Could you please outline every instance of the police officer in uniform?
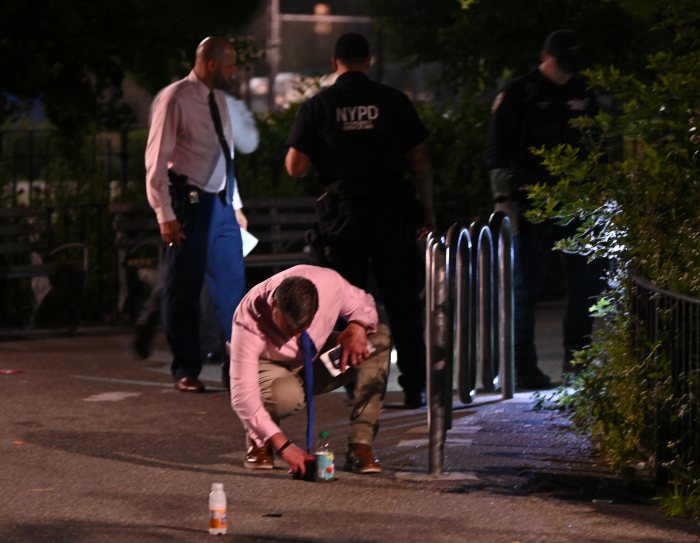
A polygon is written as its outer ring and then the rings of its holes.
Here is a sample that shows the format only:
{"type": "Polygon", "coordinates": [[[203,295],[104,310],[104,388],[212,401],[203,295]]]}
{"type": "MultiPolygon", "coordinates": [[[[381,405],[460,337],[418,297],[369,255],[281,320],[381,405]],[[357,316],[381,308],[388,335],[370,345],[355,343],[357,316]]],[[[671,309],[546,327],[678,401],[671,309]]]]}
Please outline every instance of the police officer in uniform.
{"type": "MultiPolygon", "coordinates": [[[[545,285],[547,260],[555,241],[575,233],[576,225],[558,226],[550,222],[535,224],[526,220],[523,215],[528,206],[523,186],[539,182],[555,182],[538,158],[532,154],[531,149],[567,143],[584,151],[581,131],[569,124],[571,120],[580,116],[594,116],[599,111],[595,95],[587,89],[586,81],[577,74],[580,66],[579,46],[570,30],[557,30],[549,35],[544,42],[540,65],[529,72],[509,82],[494,101],[485,157],[496,209],[506,212],[513,222],[515,255],[514,272],[515,304],[515,359],[517,386],[533,390],[551,386],[550,378],[539,369],[535,345],[535,304],[545,285]]],[[[588,311],[594,296],[602,290],[603,263],[598,261],[588,264],[584,255],[564,254],[568,285],[568,299],[563,325],[565,355],[564,372],[571,371],[572,353],[590,344],[592,320],[588,311]]]]}
{"type": "Polygon", "coordinates": [[[404,391],[406,408],[422,406],[426,375],[420,294],[422,280],[417,238],[420,226],[433,230],[432,175],[425,143],[428,133],[407,96],[398,90],[370,80],[367,75],[370,65],[370,51],[368,41],[360,34],[348,33],[338,39],[331,61],[337,77],[335,82],[301,105],[287,143],[289,148],[284,165],[291,176],[304,176],[312,163],[325,191],[320,200],[320,226],[325,240],[327,263],[358,288],[366,289],[370,267],[387,312],[398,356],[399,381],[404,391]],[[413,175],[415,187],[404,177],[407,164],[413,175]]]}

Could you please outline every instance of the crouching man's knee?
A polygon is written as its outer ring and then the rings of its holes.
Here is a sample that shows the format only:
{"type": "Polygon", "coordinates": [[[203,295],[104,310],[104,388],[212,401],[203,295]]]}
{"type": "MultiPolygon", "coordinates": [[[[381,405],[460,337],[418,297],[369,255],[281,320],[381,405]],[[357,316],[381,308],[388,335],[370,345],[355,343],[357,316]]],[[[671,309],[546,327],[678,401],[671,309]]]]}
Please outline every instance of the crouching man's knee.
{"type": "Polygon", "coordinates": [[[263,400],[264,406],[274,420],[278,421],[287,417],[303,409],[305,405],[304,391],[296,375],[290,375],[276,379],[272,382],[267,394],[263,394],[263,400]]]}

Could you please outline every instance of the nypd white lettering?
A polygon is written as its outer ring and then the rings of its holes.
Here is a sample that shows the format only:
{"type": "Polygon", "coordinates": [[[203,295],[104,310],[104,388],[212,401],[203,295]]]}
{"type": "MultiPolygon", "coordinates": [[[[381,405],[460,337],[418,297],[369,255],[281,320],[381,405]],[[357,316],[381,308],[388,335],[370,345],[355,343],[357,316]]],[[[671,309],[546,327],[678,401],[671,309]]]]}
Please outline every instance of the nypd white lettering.
{"type": "Polygon", "coordinates": [[[379,118],[379,110],[377,106],[373,105],[359,105],[357,106],[346,106],[336,108],[336,122],[342,123],[344,130],[366,130],[374,128],[374,121],[379,118]]]}

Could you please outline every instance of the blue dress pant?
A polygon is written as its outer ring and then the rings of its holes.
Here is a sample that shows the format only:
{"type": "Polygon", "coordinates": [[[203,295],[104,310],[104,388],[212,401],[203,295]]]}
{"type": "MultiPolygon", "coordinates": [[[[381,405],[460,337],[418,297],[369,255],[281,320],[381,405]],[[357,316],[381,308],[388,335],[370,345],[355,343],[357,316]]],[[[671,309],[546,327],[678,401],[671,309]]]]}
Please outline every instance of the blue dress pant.
{"type": "MultiPolygon", "coordinates": [[[[538,359],[535,344],[535,304],[545,288],[548,262],[555,242],[574,233],[575,226],[562,227],[551,223],[532,223],[519,216],[519,234],[514,237],[514,302],[514,345],[516,369],[526,372],[537,365],[538,359]]],[[[561,253],[565,263],[567,286],[567,300],[563,326],[563,339],[565,354],[564,364],[565,368],[570,361],[574,352],[590,344],[593,322],[589,309],[598,294],[603,290],[606,261],[598,259],[588,263],[586,257],[578,254],[561,253]]]]}
{"type": "Polygon", "coordinates": [[[162,300],[162,312],[166,338],[173,354],[171,371],[175,380],[185,377],[197,377],[201,370],[200,340],[198,326],[199,303],[202,287],[205,282],[215,310],[215,316],[223,339],[230,342],[233,314],[245,291],[245,280],[240,229],[231,204],[225,205],[219,195],[199,191],[199,202],[187,203],[176,212],[184,230],[185,238],[180,246],[166,247],[165,258],[165,271],[162,300]]]}

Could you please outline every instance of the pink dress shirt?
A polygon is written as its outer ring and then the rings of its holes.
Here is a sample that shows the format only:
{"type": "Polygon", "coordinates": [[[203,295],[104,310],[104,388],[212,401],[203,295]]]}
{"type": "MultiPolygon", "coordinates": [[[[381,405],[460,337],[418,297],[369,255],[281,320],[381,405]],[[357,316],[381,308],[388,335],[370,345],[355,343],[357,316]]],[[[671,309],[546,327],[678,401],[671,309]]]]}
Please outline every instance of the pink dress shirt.
{"type": "MultiPolygon", "coordinates": [[[[189,183],[207,192],[217,193],[224,188],[226,180],[225,158],[216,134],[208,103],[209,88],[192,71],[188,76],[164,88],[155,98],[151,110],[151,120],[145,156],[147,198],[157,217],[159,223],[175,220],[169,189],[168,169],[172,169],[179,174],[187,176],[189,183]]],[[[225,98],[221,91],[215,90],[215,99],[221,115],[224,132],[233,157],[232,129],[225,98]]],[[[242,207],[237,186],[233,198],[234,210],[242,207]]]]}
{"type": "Polygon", "coordinates": [[[264,359],[274,361],[290,369],[303,365],[298,339],[294,337],[285,341],[272,321],[271,302],[275,289],[286,277],[295,276],[305,277],[314,283],[319,293],[319,308],[307,331],[318,350],[322,347],[332,332],[338,318],[363,321],[369,325],[369,332],[376,331],[378,316],[373,297],[361,289],[354,287],[333,270],[309,265],[299,265],[279,273],[251,289],[238,306],[233,319],[230,372],[231,378],[231,400],[233,408],[249,434],[260,447],[273,435],[281,431],[264,407],[261,397],[258,378],[259,360],[264,359]]]}

